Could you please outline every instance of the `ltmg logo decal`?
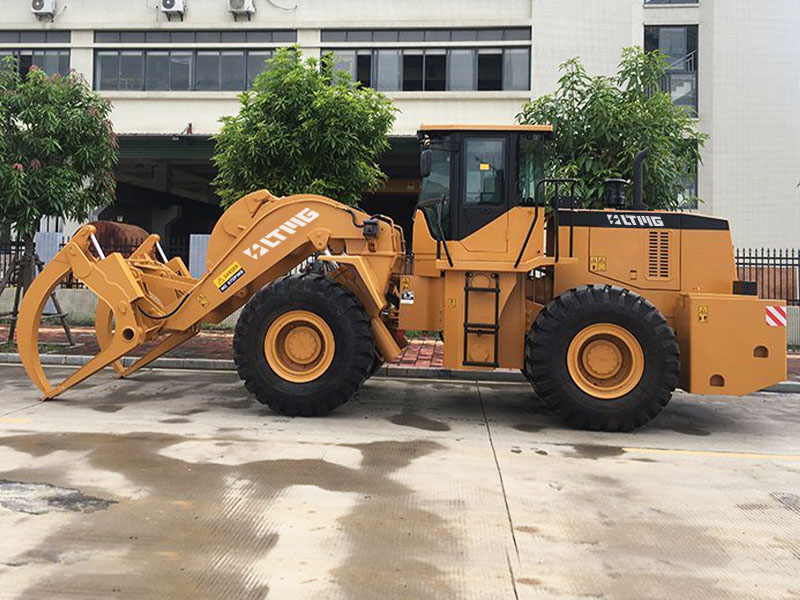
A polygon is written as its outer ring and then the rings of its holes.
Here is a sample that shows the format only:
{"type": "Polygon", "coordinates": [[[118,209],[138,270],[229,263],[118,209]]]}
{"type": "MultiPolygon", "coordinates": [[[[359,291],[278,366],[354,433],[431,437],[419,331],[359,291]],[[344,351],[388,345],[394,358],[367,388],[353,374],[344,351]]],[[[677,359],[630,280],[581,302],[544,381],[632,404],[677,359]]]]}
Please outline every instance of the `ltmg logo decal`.
{"type": "Polygon", "coordinates": [[[626,214],[618,213],[614,213],[606,215],[610,224],[616,226],[624,226],[665,227],[662,218],[663,217],[652,215],[626,214]]]}
{"type": "Polygon", "coordinates": [[[290,236],[296,234],[297,230],[306,226],[320,216],[317,212],[309,208],[305,208],[296,215],[285,222],[250,247],[242,251],[246,256],[256,259],[266,254],[272,249],[278,246],[290,236]]]}

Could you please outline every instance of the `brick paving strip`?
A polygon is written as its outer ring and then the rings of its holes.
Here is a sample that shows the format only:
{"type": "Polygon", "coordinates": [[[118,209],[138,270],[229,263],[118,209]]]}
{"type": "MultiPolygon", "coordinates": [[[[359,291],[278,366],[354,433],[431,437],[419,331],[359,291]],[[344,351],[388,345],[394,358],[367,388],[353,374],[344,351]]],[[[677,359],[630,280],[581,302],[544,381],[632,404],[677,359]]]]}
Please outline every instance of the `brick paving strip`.
{"type": "MultiPolygon", "coordinates": [[[[454,371],[443,368],[443,343],[439,340],[428,338],[416,338],[411,340],[400,356],[383,367],[379,374],[397,377],[414,377],[493,380],[504,381],[525,381],[519,370],[501,369],[491,372],[454,371]]],[[[168,368],[233,369],[232,352],[233,333],[228,331],[205,330],[157,361],[153,365],[168,368]]],[[[61,328],[47,326],[41,329],[39,339],[43,364],[58,364],[75,365],[82,364],[100,351],[92,327],[73,327],[72,331],[77,345],[70,347],[61,328]]],[[[8,325],[0,325],[0,362],[20,362],[15,348],[6,342],[8,335],[8,325]]],[[[788,381],[800,384],[800,354],[790,354],[788,358],[788,381]]],[[[150,342],[135,349],[130,356],[137,357],[146,353],[155,343],[150,342]]],[[[130,364],[133,359],[125,357],[124,364],[130,364]]]]}

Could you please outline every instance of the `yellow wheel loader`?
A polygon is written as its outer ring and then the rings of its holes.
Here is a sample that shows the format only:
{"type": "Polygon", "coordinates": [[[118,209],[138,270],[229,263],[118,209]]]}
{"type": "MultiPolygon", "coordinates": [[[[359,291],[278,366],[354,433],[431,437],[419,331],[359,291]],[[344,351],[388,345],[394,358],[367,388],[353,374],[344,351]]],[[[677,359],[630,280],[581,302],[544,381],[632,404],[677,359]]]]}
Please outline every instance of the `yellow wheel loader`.
{"type": "Polygon", "coordinates": [[[263,190],[242,197],[223,214],[210,236],[205,275],[195,280],[179,258],[165,259],[153,234],[127,260],[117,253],[105,256],[88,225],[79,230],[36,279],[25,296],[20,313],[18,347],[26,372],[48,400],[111,364],[124,378],[198,333],[203,323],[215,324],[242,307],[235,332],[234,357],[239,375],[256,398],[284,415],[322,416],[348,400],[380,363],[400,355],[404,330],[439,331],[444,338],[444,367],[480,371],[502,368],[522,370],[543,402],[574,427],[627,432],[658,415],[676,387],[698,394],[744,395],[785,379],[786,357],[785,305],[782,301],[758,299],[753,283],[737,281],[728,222],[722,219],[688,213],[645,210],[641,199],[642,153],[634,163],[633,207],[626,206],[626,181],[609,180],[603,209],[578,209],[572,181],[543,178],[543,149],[553,130],[548,126],[444,126],[420,127],[422,187],[413,225],[413,243],[409,252],[401,229],[385,216],[368,214],[325,197],[304,194],[278,198],[263,190]],[[70,273],[98,296],[96,330],[101,352],[63,381],[52,385],[39,362],[37,338],[42,310],[51,291],[70,273]],[[120,359],[149,340],[156,344],[132,365],[123,369],[120,359]],[[312,260],[310,273],[286,275],[312,260]]]}

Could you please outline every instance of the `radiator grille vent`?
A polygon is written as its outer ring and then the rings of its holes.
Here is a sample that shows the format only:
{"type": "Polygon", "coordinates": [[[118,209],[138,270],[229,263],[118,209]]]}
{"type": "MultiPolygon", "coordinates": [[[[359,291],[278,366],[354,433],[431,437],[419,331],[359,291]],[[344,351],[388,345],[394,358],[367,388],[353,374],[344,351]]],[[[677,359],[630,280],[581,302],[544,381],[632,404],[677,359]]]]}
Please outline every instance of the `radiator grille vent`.
{"type": "Polygon", "coordinates": [[[670,262],[669,258],[670,252],[670,232],[666,231],[650,231],[649,234],[648,256],[649,260],[648,267],[648,277],[655,279],[668,279],[671,277],[670,270],[670,262]]]}

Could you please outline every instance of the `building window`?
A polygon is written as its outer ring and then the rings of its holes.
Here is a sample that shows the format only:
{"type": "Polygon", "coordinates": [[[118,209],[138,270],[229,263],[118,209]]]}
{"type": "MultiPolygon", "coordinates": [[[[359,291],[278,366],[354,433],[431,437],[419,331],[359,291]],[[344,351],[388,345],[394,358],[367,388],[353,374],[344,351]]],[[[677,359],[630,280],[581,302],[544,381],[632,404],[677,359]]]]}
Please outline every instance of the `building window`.
{"type": "Polygon", "coordinates": [[[70,43],[71,39],[71,31],[49,30],[37,30],[23,31],[5,30],[0,32],[0,44],[14,44],[21,43],[25,44],[32,43],[36,44],[43,43],[57,43],[59,44],[70,43]]]}
{"type": "Polygon", "coordinates": [[[662,91],[670,94],[674,104],[683,107],[695,117],[698,113],[698,28],[695,24],[688,26],[645,26],[645,51],[659,50],[666,55],[668,66],[662,85],[662,91]]]}
{"type": "Polygon", "coordinates": [[[19,73],[24,76],[34,66],[39,68],[49,75],[67,75],[70,70],[70,51],[65,49],[24,49],[20,50],[0,49],[0,60],[8,56],[15,56],[18,61],[19,73]]]}
{"type": "Polygon", "coordinates": [[[424,89],[430,91],[446,91],[447,54],[445,50],[430,50],[425,52],[424,57],[424,89]]]}
{"type": "Polygon", "coordinates": [[[102,91],[118,90],[159,91],[239,91],[250,88],[256,76],[266,69],[266,61],[273,55],[271,50],[227,50],[98,50],[95,54],[95,89],[102,91]]]}
{"type": "Polygon", "coordinates": [[[410,50],[403,53],[402,58],[403,62],[402,87],[403,91],[422,91],[424,88],[424,54],[422,50],[410,50]]]}
{"type": "Polygon", "coordinates": [[[323,30],[321,34],[321,41],[326,43],[339,42],[424,42],[493,41],[523,41],[531,39],[531,29],[526,26],[516,28],[466,29],[390,29],[368,30],[363,29],[343,30],[323,30]]]}
{"type": "Polygon", "coordinates": [[[698,4],[699,0],[644,0],[645,6],[650,5],[680,4],[698,4]]]}
{"type": "Polygon", "coordinates": [[[475,66],[476,51],[468,49],[454,49],[449,51],[449,61],[447,71],[447,89],[454,91],[467,91],[476,89],[475,66]]]}
{"type": "Polygon", "coordinates": [[[503,89],[503,54],[501,50],[489,49],[478,51],[477,62],[477,84],[478,90],[487,91],[495,91],[503,89]]]}
{"type": "Polygon", "coordinates": [[[297,30],[212,30],[190,31],[151,31],[96,31],[94,37],[95,43],[242,43],[274,43],[278,44],[295,43],[297,39],[297,30]]]}
{"type": "Polygon", "coordinates": [[[334,54],[335,68],[345,71],[362,84],[383,91],[457,91],[530,90],[530,48],[508,48],[445,48],[361,49],[328,49],[334,54]]]}

